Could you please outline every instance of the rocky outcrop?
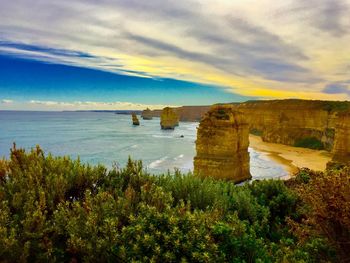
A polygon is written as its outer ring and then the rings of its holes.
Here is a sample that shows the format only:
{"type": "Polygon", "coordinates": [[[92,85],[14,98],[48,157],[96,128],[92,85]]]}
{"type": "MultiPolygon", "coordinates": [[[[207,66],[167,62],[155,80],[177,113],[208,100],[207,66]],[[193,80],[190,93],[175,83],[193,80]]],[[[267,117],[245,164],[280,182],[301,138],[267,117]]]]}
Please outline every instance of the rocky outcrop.
{"type": "Polygon", "coordinates": [[[233,105],[238,110],[243,112],[249,124],[251,132],[261,136],[264,141],[297,146],[303,146],[307,147],[308,142],[318,143],[325,149],[330,150],[333,148],[334,138],[338,113],[343,111],[349,108],[349,102],[314,101],[302,100],[274,100],[270,101],[251,101],[233,105]]]}
{"type": "MultiPolygon", "coordinates": [[[[237,110],[243,112],[250,128],[251,133],[261,136],[264,141],[295,146],[309,147],[319,146],[329,151],[333,150],[334,138],[336,131],[336,125],[338,114],[350,109],[350,102],[344,101],[324,101],[308,100],[288,99],[286,100],[250,101],[242,103],[232,103],[233,107],[237,110]]],[[[179,114],[180,121],[199,121],[209,109],[209,106],[184,106],[173,109],[179,114]]],[[[160,116],[161,110],[153,110],[152,116],[160,116]]]]}
{"type": "Polygon", "coordinates": [[[144,110],[143,109],[141,116],[144,120],[152,120],[153,116],[152,115],[152,111],[148,108],[144,110]]]}
{"type": "Polygon", "coordinates": [[[132,119],[133,125],[137,126],[140,125],[139,121],[136,114],[134,113],[132,113],[132,119]]]}
{"type": "MultiPolygon", "coordinates": [[[[187,121],[191,122],[200,121],[208,110],[209,110],[211,106],[183,106],[181,107],[171,108],[178,114],[180,122],[181,121],[187,121]]],[[[152,110],[150,114],[150,116],[155,117],[160,117],[162,112],[162,110],[152,110]]]]}
{"type": "Polygon", "coordinates": [[[334,146],[332,151],[333,155],[333,161],[342,163],[346,163],[349,164],[350,162],[350,112],[346,112],[339,115],[337,120],[334,146]]]}
{"type": "Polygon", "coordinates": [[[172,108],[168,107],[167,107],[162,110],[160,124],[162,129],[173,129],[177,126],[179,125],[179,119],[178,115],[172,108]]]}
{"type": "Polygon", "coordinates": [[[185,121],[185,122],[189,121],[193,122],[196,121],[200,121],[204,116],[210,109],[211,106],[185,106],[181,107],[175,108],[175,110],[179,116],[180,121],[185,121]]]}
{"type": "Polygon", "coordinates": [[[223,179],[232,180],[237,183],[251,178],[249,167],[249,154],[248,150],[249,142],[249,127],[244,115],[240,112],[236,110],[230,105],[221,105],[217,106],[213,106],[209,112],[204,117],[200,123],[197,133],[196,148],[197,153],[194,159],[194,173],[199,176],[210,176],[219,179],[223,179]]]}

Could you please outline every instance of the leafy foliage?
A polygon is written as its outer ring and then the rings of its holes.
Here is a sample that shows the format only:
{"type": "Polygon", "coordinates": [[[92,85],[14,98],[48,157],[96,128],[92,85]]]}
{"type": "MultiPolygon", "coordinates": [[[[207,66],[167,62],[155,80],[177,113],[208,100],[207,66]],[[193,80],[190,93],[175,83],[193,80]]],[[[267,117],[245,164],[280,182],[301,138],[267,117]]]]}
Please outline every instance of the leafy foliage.
{"type": "MultiPolygon", "coordinates": [[[[179,172],[158,176],[150,175],[142,167],[142,163],[130,160],[125,168],[109,170],[102,166],[89,166],[67,157],[45,156],[39,146],[28,153],[15,147],[11,151],[10,160],[0,160],[0,262],[7,262],[320,262],[320,254],[323,260],[329,260],[328,245],[324,236],[319,233],[313,238],[314,231],[310,232],[307,240],[291,231],[305,216],[305,212],[310,206],[301,206],[302,202],[294,190],[289,189],[283,181],[273,180],[263,181],[237,186],[230,182],[199,178],[190,174],[184,175],[179,172]]],[[[308,184],[310,180],[303,179],[290,186],[308,184]]]]}
{"type": "Polygon", "coordinates": [[[314,137],[305,137],[307,138],[303,138],[296,140],[296,142],[294,144],[295,147],[309,148],[312,149],[320,150],[324,149],[324,145],[323,144],[318,138],[314,137]]]}
{"type": "Polygon", "coordinates": [[[344,167],[334,166],[324,172],[320,172],[316,173],[309,170],[304,170],[294,179],[302,183],[297,184],[296,188],[305,205],[304,218],[301,222],[292,222],[296,232],[301,241],[308,242],[316,237],[323,237],[335,248],[340,262],[349,262],[350,238],[350,167],[344,167]],[[307,173],[307,181],[305,179],[307,173]]]}

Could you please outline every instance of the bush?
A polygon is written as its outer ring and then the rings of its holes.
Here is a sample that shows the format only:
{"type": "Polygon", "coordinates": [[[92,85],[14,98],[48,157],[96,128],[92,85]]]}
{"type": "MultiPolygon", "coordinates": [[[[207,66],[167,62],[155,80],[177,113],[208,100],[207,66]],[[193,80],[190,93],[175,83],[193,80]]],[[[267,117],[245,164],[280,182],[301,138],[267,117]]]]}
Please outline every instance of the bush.
{"type": "Polygon", "coordinates": [[[338,258],[341,262],[349,262],[350,238],[350,167],[343,167],[345,168],[330,169],[322,173],[315,173],[309,170],[309,182],[300,184],[297,188],[300,197],[306,205],[305,210],[304,220],[300,222],[291,222],[295,228],[295,232],[300,239],[308,242],[312,241],[316,236],[327,240],[337,252],[338,258]]]}
{"type": "Polygon", "coordinates": [[[303,138],[296,140],[296,142],[294,144],[295,147],[309,148],[311,149],[320,150],[324,149],[324,145],[323,144],[320,140],[315,137],[305,137],[307,138],[303,138]]]}
{"type": "Polygon", "coordinates": [[[262,136],[263,134],[264,133],[260,130],[254,128],[250,130],[250,133],[257,136],[262,136]]]}
{"type": "MultiPolygon", "coordinates": [[[[287,187],[283,181],[263,181],[237,186],[230,182],[216,180],[209,178],[198,178],[190,174],[186,175],[179,173],[156,176],[148,174],[142,167],[142,163],[130,160],[125,168],[107,171],[106,167],[84,165],[78,160],[62,157],[45,156],[39,146],[28,153],[14,147],[11,151],[10,160],[0,160],[0,262],[211,262],[301,262],[318,262],[322,259],[327,259],[327,244],[319,233],[314,237],[311,232],[307,242],[300,243],[301,237],[290,231],[294,225],[289,223],[290,219],[297,223],[301,223],[300,207],[301,203],[295,192],[287,187]]],[[[339,204],[344,211],[336,210],[338,214],[332,214],[336,219],[340,212],[343,218],[348,209],[339,204]]],[[[342,243],[348,237],[342,231],[342,243]]],[[[345,226],[348,221],[335,221],[345,226]]]]}

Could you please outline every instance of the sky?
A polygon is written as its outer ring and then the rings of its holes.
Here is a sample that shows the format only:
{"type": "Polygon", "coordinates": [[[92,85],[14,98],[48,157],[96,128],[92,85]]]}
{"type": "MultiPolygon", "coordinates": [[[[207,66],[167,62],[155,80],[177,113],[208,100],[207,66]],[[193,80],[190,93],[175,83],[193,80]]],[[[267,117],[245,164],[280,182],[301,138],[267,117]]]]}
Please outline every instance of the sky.
{"type": "Polygon", "coordinates": [[[286,0],[282,1],[268,0],[176,0],[62,0],[58,1],[36,0],[0,0],[0,110],[22,109],[37,110],[84,109],[125,109],[160,108],[165,106],[198,105],[254,99],[298,98],[307,99],[348,100],[350,93],[350,0],[286,0]]]}

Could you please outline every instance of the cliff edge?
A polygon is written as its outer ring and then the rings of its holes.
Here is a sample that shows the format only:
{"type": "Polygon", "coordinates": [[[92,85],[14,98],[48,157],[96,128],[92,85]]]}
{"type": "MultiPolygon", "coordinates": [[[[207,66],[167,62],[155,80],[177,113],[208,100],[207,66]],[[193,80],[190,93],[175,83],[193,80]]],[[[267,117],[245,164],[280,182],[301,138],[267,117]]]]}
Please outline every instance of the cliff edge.
{"type": "Polygon", "coordinates": [[[249,142],[249,127],[242,112],[236,110],[230,105],[219,105],[212,107],[210,111],[205,115],[201,122],[197,131],[196,150],[197,153],[194,159],[194,174],[205,177],[208,176],[220,179],[232,180],[237,183],[251,178],[249,166],[249,154],[248,150],[249,142]]]}

